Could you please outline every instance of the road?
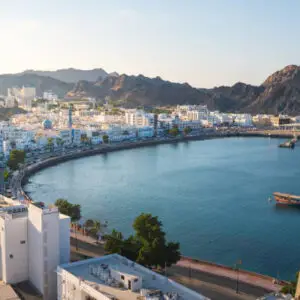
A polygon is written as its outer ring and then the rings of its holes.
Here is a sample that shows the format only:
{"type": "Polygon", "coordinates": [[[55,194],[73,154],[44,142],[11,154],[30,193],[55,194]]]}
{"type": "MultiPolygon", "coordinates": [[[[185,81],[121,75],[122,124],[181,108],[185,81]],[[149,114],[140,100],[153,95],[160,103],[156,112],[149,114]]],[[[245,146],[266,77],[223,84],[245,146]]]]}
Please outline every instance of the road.
{"type": "Polygon", "coordinates": [[[196,270],[175,265],[167,269],[167,276],[172,279],[198,292],[211,299],[234,300],[243,300],[258,299],[256,298],[269,293],[270,292],[265,289],[247,284],[248,283],[239,282],[239,294],[236,293],[236,280],[231,279],[216,275],[196,270]]]}
{"type": "MultiPolygon", "coordinates": [[[[239,282],[239,294],[236,293],[236,280],[231,278],[224,277],[195,269],[191,269],[180,265],[175,265],[167,269],[167,276],[172,279],[196,291],[213,300],[215,299],[230,300],[251,300],[269,293],[269,290],[246,283],[242,282],[239,282]]],[[[105,254],[105,252],[102,245],[95,244],[95,241],[88,243],[85,241],[85,237],[79,234],[77,236],[77,241],[74,237],[72,233],[71,246],[72,257],[76,260],[85,259],[83,258],[100,256],[105,254]]]]}

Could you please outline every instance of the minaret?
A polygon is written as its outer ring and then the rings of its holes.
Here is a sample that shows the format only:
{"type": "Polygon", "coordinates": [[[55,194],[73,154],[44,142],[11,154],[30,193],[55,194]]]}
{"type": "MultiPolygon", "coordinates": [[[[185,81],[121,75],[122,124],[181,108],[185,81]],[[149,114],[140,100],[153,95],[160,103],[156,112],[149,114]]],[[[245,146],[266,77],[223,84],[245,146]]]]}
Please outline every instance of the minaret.
{"type": "Polygon", "coordinates": [[[70,103],[69,107],[68,118],[68,126],[71,130],[72,126],[72,106],[70,103]]]}

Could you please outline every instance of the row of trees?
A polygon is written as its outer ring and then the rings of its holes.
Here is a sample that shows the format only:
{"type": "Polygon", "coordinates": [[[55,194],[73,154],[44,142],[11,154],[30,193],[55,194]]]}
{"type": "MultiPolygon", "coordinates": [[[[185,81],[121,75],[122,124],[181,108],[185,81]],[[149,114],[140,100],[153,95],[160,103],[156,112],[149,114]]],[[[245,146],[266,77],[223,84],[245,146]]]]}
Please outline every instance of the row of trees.
{"type": "MultiPolygon", "coordinates": [[[[162,222],[158,220],[158,217],[143,213],[135,219],[133,224],[134,234],[125,239],[121,232],[114,230],[111,233],[104,236],[105,241],[105,251],[108,253],[117,253],[141,264],[148,267],[158,266],[161,267],[169,266],[177,262],[181,256],[179,243],[171,242],[167,242],[165,233],[163,230],[162,222]]],[[[55,204],[58,208],[60,212],[69,216],[74,223],[81,219],[81,205],[69,203],[66,199],[61,198],[56,200],[55,204]]],[[[89,219],[83,225],[86,232],[91,236],[98,238],[99,233],[103,232],[103,227],[106,226],[95,220],[89,219]]]]}
{"type": "MultiPolygon", "coordinates": [[[[175,126],[168,131],[168,135],[169,134],[175,137],[179,135],[180,133],[179,128],[178,130],[178,126],[175,125],[175,126]]],[[[183,131],[184,135],[188,135],[192,130],[191,127],[188,126],[184,128],[183,131]]]]}
{"type": "MultiPolygon", "coordinates": [[[[67,215],[71,218],[71,222],[75,223],[79,221],[82,217],[81,212],[81,206],[78,204],[73,204],[62,198],[60,198],[55,201],[55,206],[57,206],[59,210],[60,213],[67,215]]],[[[85,223],[78,227],[84,227],[86,233],[91,236],[97,239],[99,234],[102,230],[103,232],[104,223],[103,225],[97,220],[87,219],[85,223]]]]}
{"type": "Polygon", "coordinates": [[[10,155],[8,160],[7,165],[10,169],[14,171],[18,169],[20,166],[20,165],[24,164],[25,160],[25,151],[21,150],[13,149],[12,151],[11,149],[10,155]]]}

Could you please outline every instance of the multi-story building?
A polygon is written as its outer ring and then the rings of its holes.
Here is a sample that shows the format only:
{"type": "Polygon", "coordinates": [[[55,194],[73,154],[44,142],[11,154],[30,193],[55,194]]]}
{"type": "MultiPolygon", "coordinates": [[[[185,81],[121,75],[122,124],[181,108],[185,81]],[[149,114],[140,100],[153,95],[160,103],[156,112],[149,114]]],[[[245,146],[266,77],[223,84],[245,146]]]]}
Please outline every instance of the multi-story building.
{"type": "Polygon", "coordinates": [[[58,265],[64,263],[68,263],[70,258],[70,218],[59,213],[57,207],[45,207],[43,203],[31,204],[27,207],[23,205],[1,208],[0,215],[0,279],[6,283],[13,284],[29,280],[43,296],[43,299],[48,300],[56,299],[57,276],[56,271],[58,265]]]}
{"type": "Polygon", "coordinates": [[[30,109],[31,109],[32,103],[36,96],[36,91],[35,87],[27,87],[23,86],[22,88],[14,87],[13,88],[9,88],[7,92],[9,98],[10,97],[14,97],[17,101],[19,105],[25,108],[30,109]]]}
{"type": "Polygon", "coordinates": [[[59,135],[59,136],[62,140],[65,145],[71,144],[72,142],[72,130],[70,129],[62,129],[64,130],[60,130],[59,135]]]}
{"type": "Polygon", "coordinates": [[[141,110],[132,109],[130,110],[126,110],[125,113],[125,123],[131,126],[139,127],[148,126],[154,126],[154,114],[150,113],[145,113],[145,112],[141,110]]]}
{"type": "Polygon", "coordinates": [[[14,96],[9,96],[5,97],[5,107],[10,108],[15,107],[16,105],[16,100],[14,96]]]}
{"type": "Polygon", "coordinates": [[[47,92],[46,90],[43,94],[43,99],[50,101],[54,101],[58,100],[58,97],[53,91],[49,90],[47,92]]]}
{"type": "Polygon", "coordinates": [[[278,126],[288,124],[292,123],[291,117],[283,115],[278,115],[280,116],[271,116],[271,122],[272,126],[276,127],[280,127],[278,126]]]}
{"type": "Polygon", "coordinates": [[[81,130],[79,129],[73,129],[75,128],[71,129],[72,135],[72,143],[78,145],[81,143],[81,130]]]}
{"type": "Polygon", "coordinates": [[[105,256],[76,262],[59,266],[57,272],[57,291],[58,300],[80,300],[84,299],[103,300],[108,300],[115,299],[122,300],[137,299],[146,300],[150,299],[181,300],[204,300],[208,298],[179,284],[166,277],[152,271],[128,259],[117,254],[113,254],[105,256]]]}

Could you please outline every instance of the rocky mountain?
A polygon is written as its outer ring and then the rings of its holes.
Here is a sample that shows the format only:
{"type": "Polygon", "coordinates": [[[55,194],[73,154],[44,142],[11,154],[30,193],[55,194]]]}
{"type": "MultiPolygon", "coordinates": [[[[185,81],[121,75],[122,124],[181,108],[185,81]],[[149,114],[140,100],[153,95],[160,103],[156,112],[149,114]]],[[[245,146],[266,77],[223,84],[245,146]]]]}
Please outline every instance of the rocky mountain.
{"type": "Polygon", "coordinates": [[[99,78],[104,78],[109,74],[101,68],[89,70],[83,70],[71,68],[67,68],[69,69],[61,69],[54,71],[48,71],[28,70],[23,73],[26,74],[34,74],[36,75],[49,77],[68,83],[75,83],[81,80],[91,81],[91,82],[99,80],[99,78]]]}
{"type": "Polygon", "coordinates": [[[270,75],[260,86],[253,86],[242,83],[238,83],[230,87],[219,87],[210,90],[212,99],[216,99],[215,106],[223,110],[239,111],[252,113],[285,114],[295,115],[300,113],[300,67],[295,65],[290,65],[270,75]]]}
{"type": "Polygon", "coordinates": [[[141,105],[168,105],[183,104],[203,104],[208,103],[210,98],[207,93],[198,89],[191,87],[188,83],[181,84],[162,80],[160,77],[153,78],[149,78],[142,75],[134,76],[129,76],[124,74],[120,75],[113,74],[113,75],[97,81],[98,82],[79,81],[67,95],[70,97],[84,97],[88,96],[103,100],[108,96],[110,100],[115,101],[125,106],[130,107],[141,105]]]}
{"type": "Polygon", "coordinates": [[[294,115],[300,113],[300,67],[295,65],[289,65],[271,75],[259,86],[255,86],[240,82],[237,83],[232,86],[222,86],[211,89],[198,89],[191,86],[187,83],[175,83],[163,80],[159,77],[153,78],[149,78],[142,75],[134,76],[123,74],[114,73],[108,74],[102,69],[96,69],[88,71],[72,69],[57,70],[52,72],[44,71],[27,71],[18,74],[0,75],[0,94],[6,94],[7,87],[27,85],[36,86],[38,96],[45,90],[51,89],[61,97],[81,98],[86,97],[93,97],[102,102],[108,99],[126,107],[132,107],[142,105],[150,106],[155,105],[200,104],[207,104],[209,109],[227,112],[233,112],[266,113],[277,114],[281,113],[294,115]]]}
{"type": "Polygon", "coordinates": [[[72,89],[73,84],[68,83],[55,79],[51,77],[40,76],[35,74],[23,73],[13,74],[0,75],[0,94],[7,95],[7,89],[11,87],[17,86],[22,87],[23,85],[28,86],[32,86],[36,87],[37,96],[41,96],[45,90],[51,90],[55,93],[61,97],[63,97],[68,91],[72,89]]]}
{"type": "Polygon", "coordinates": [[[295,65],[289,65],[281,70],[274,73],[266,79],[262,85],[264,89],[255,100],[248,105],[247,109],[251,112],[255,112],[260,111],[272,114],[279,114],[279,113],[295,115],[300,113],[300,67],[295,65]]]}

